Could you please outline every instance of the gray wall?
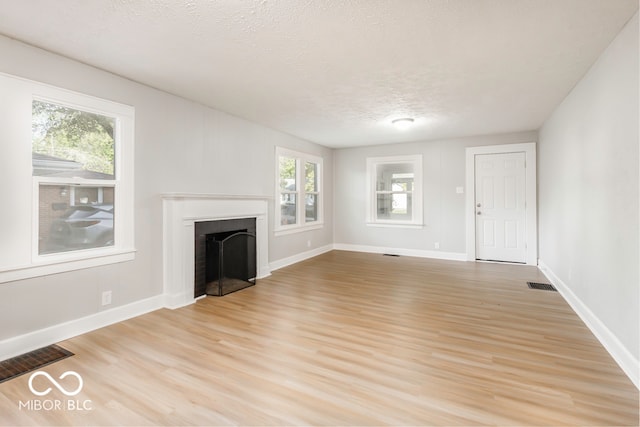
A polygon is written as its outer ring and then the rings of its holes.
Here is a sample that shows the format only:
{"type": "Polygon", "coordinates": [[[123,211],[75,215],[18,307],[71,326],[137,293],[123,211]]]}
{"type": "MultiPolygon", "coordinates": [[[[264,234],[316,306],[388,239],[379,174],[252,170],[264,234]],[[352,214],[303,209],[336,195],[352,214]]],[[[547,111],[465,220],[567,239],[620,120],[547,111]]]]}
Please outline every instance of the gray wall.
{"type": "Polygon", "coordinates": [[[456,187],[465,187],[465,147],[530,142],[537,142],[537,131],[509,134],[491,135],[456,139],[344,149],[336,150],[334,154],[335,182],[334,197],[334,239],[337,244],[405,249],[421,251],[436,251],[434,243],[439,242],[441,252],[462,254],[466,253],[465,244],[465,194],[456,194],[456,187]],[[423,154],[423,211],[425,227],[419,230],[414,229],[370,227],[366,225],[366,157],[404,155],[423,154]]]}
{"type": "MultiPolygon", "coordinates": [[[[113,304],[105,308],[111,308],[162,294],[162,207],[160,194],[169,192],[262,195],[273,199],[275,188],[275,146],[281,146],[324,157],[325,225],[323,229],[270,239],[270,262],[332,244],[332,150],[145,86],[4,37],[0,37],[0,72],[14,75],[134,106],[136,115],[135,150],[135,239],[137,252],[135,261],[31,279],[0,284],[0,340],[6,339],[99,312],[104,309],[99,304],[101,291],[113,290],[113,304]],[[306,247],[309,239],[312,247],[306,247]]],[[[273,201],[270,205],[270,238],[272,234],[273,201]]],[[[19,141],[2,141],[2,144],[23,143],[19,141]]],[[[0,244],[12,244],[5,239],[0,244]]]]}
{"type": "Polygon", "coordinates": [[[545,123],[540,131],[539,150],[539,258],[617,338],[637,360],[639,356],[639,207],[639,168],[638,96],[639,92],[638,19],[637,13],[585,76],[545,123]]]}

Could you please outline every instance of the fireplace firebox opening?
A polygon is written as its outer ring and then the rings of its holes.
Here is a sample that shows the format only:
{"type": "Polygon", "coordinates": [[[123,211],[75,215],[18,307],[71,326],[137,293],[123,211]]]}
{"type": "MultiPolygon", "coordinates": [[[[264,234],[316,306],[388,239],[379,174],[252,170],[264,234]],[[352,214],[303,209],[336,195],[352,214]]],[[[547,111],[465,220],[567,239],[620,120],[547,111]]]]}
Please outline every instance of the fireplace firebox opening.
{"type": "Polygon", "coordinates": [[[195,275],[194,298],[204,295],[221,296],[256,284],[256,218],[251,218],[195,222],[195,275]]]}

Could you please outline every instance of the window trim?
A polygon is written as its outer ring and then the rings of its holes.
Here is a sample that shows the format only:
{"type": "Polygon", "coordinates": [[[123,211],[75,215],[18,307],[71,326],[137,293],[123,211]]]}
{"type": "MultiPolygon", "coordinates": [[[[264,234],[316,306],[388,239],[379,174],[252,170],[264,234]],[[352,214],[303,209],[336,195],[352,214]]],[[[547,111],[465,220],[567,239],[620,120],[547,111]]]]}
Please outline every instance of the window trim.
{"type": "MultiPolygon", "coordinates": [[[[37,277],[127,261],[135,259],[134,220],[134,158],[135,112],[134,107],[22,78],[1,73],[2,77],[14,79],[20,87],[19,99],[32,105],[33,100],[48,102],[87,112],[99,114],[115,118],[116,124],[114,131],[115,139],[114,180],[97,180],[77,178],[54,178],[42,176],[33,176],[30,169],[28,173],[31,179],[31,208],[24,214],[30,216],[30,236],[25,236],[30,243],[30,256],[20,260],[19,265],[0,265],[0,283],[37,277]],[[112,186],[116,189],[114,201],[115,208],[114,246],[60,252],[40,255],[38,246],[39,224],[39,185],[44,184],[57,183],[69,185],[112,186]]],[[[23,143],[31,148],[31,139],[23,143]]],[[[31,156],[33,150],[29,149],[27,154],[31,156]]],[[[28,166],[32,165],[31,158],[28,166]]]]}
{"type": "Polygon", "coordinates": [[[323,213],[324,209],[323,180],[323,157],[288,149],[281,147],[276,147],[275,160],[275,192],[274,215],[274,235],[279,236],[323,228],[324,226],[324,217],[323,213]],[[282,193],[280,189],[280,157],[294,158],[296,162],[296,188],[295,192],[285,192],[295,194],[298,201],[296,208],[296,224],[281,225],[281,216],[280,201],[282,193]],[[313,163],[317,165],[316,172],[317,191],[308,193],[305,190],[305,167],[306,163],[313,163]],[[305,199],[307,194],[317,194],[316,202],[318,205],[318,220],[307,222],[305,212],[305,199]]]}
{"type": "Polygon", "coordinates": [[[422,154],[415,155],[388,156],[382,157],[369,157],[366,159],[367,163],[367,202],[366,225],[374,227],[382,227],[405,228],[420,229],[424,227],[423,218],[423,193],[422,154]],[[378,219],[376,214],[377,206],[377,167],[381,165],[392,164],[403,164],[413,164],[414,176],[412,195],[412,211],[410,220],[386,219],[378,219]]]}

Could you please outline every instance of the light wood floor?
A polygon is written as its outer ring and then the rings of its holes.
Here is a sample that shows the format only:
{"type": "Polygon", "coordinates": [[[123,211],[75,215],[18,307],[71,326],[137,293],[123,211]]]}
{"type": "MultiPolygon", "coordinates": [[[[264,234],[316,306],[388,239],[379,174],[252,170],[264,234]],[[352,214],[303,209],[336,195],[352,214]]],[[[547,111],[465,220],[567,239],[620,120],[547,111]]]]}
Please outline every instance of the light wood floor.
{"type": "MultiPolygon", "coordinates": [[[[0,424],[9,425],[494,425],[638,425],[638,391],[558,293],[530,290],[525,282],[545,279],[534,267],[440,261],[335,251],[278,271],[250,288],[219,298],[209,297],[179,310],[161,310],[60,343],[77,355],[44,368],[55,378],[69,369],[80,373],[85,387],[75,400],[91,400],[91,411],[30,411],[18,408],[18,402],[34,398],[28,390],[28,374],[0,385],[0,424]]],[[[48,398],[66,398],[55,389],[48,398]]]]}

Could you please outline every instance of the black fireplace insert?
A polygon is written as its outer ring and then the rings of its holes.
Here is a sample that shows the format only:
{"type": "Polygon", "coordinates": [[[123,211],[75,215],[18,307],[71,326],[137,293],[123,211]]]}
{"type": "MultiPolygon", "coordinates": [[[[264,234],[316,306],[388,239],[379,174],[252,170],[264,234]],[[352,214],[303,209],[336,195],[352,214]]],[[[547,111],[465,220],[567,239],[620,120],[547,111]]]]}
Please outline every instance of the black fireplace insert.
{"type": "Polygon", "coordinates": [[[232,292],[252,286],[256,283],[256,231],[255,218],[195,222],[195,279],[194,296],[198,297],[203,295],[222,296],[232,292]]]}

